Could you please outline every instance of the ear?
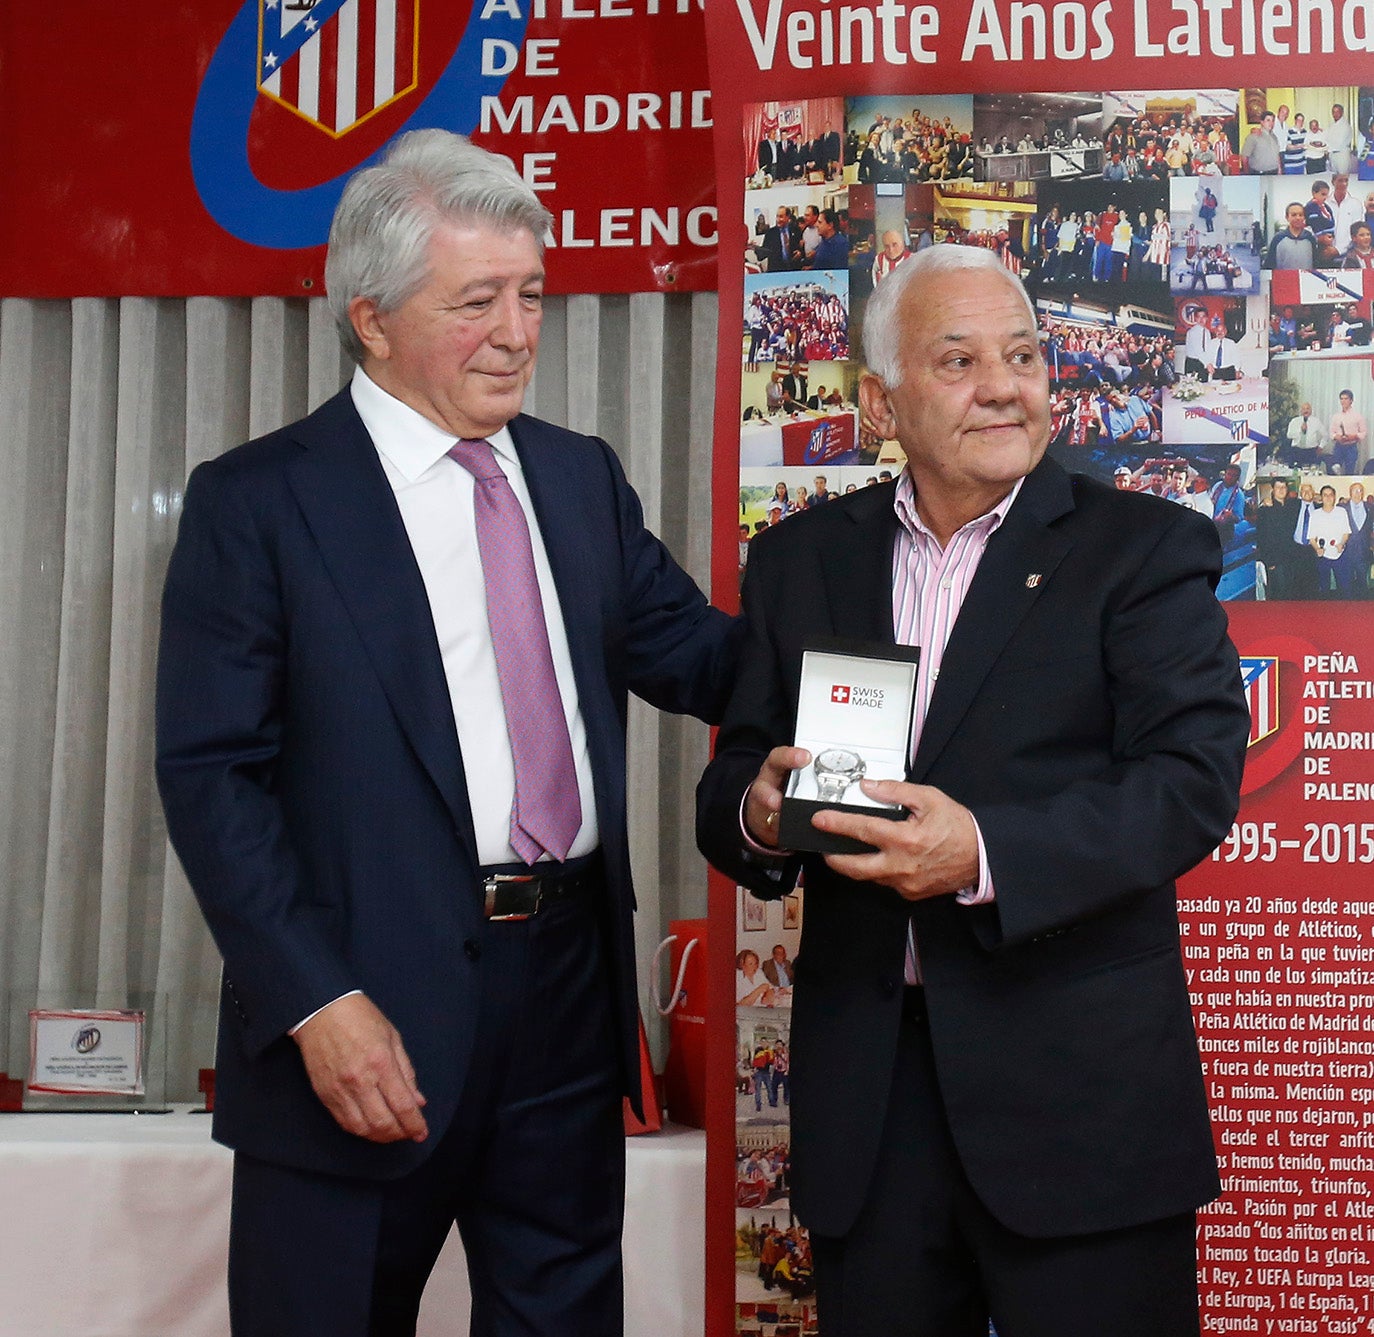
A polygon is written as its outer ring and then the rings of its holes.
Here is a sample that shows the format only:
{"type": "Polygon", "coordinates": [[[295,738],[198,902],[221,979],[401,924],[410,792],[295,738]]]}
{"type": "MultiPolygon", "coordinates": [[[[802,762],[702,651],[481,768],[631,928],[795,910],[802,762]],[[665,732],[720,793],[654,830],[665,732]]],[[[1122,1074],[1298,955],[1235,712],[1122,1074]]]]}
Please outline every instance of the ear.
{"type": "Polygon", "coordinates": [[[357,336],[370,358],[381,361],[387,360],[391,354],[383,317],[373,298],[358,296],[350,302],[348,310],[350,321],[357,336]]]}
{"type": "Polygon", "coordinates": [[[859,384],[859,400],[863,416],[885,440],[896,439],[896,421],[886,386],[880,378],[871,373],[866,373],[859,384]]]}

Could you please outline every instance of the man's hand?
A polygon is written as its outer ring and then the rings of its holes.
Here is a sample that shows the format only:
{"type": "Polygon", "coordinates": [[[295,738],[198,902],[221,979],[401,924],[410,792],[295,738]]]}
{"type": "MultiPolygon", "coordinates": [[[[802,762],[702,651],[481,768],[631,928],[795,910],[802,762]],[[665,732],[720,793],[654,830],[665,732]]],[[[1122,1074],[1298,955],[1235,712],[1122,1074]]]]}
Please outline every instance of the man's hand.
{"type": "Polygon", "coordinates": [[[294,1034],[314,1090],[342,1129],[380,1144],[408,1139],[422,1143],[429,1134],[421,1109],[427,1102],[417,1087],[414,1070],[396,1029],[365,995],[355,994],[337,999],[303,1024],[294,1034]]]}
{"type": "Polygon", "coordinates": [[[860,784],[868,797],[907,808],[910,816],[900,821],[826,809],[814,815],[811,822],[818,830],[852,837],[877,848],[873,854],[825,855],[826,863],[838,874],[856,880],[877,882],[892,888],[911,901],[956,892],[979,883],[979,866],[976,827],[971,812],[936,788],[895,781],[864,781],[860,784]]]}
{"type": "Polygon", "coordinates": [[[744,810],[744,820],[749,834],[759,843],[775,849],[778,845],[777,824],[785,788],[792,771],[808,765],[812,759],[808,750],[781,745],[770,752],[746,794],[744,810]]]}

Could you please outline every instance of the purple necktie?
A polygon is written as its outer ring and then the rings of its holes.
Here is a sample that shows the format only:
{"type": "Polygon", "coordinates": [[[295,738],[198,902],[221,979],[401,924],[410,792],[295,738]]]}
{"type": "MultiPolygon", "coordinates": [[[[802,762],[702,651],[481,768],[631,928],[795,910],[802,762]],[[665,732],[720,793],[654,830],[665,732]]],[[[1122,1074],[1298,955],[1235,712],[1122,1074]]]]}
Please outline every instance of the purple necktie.
{"type": "Polygon", "coordinates": [[[449,449],[449,456],[474,476],[475,523],[487,598],[487,611],[515,771],[515,797],[510,826],[510,844],[522,861],[532,865],[546,852],[555,860],[564,860],[580,828],[582,817],[576,769],[553,664],[526,516],[487,440],[463,440],[449,449]]]}

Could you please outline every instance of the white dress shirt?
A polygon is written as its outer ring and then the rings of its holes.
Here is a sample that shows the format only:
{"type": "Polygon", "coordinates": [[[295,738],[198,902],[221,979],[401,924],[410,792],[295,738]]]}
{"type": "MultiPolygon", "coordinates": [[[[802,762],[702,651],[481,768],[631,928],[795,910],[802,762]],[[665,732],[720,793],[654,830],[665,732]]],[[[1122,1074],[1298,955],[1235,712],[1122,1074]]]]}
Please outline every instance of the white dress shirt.
{"type": "MultiPolygon", "coordinates": [[[[446,455],[457,439],[381,388],[358,367],[349,386],[353,402],[375,446],[395,498],[427,592],[462,756],[481,865],[521,863],[508,841],[514,796],[514,765],[487,618],[486,592],[476,538],[473,475],[446,455]]],[[[599,841],[585,726],[581,716],[560,603],[522,469],[508,427],[487,438],[526,515],[556,677],[566,717],[577,774],[583,822],[568,857],[592,853],[599,841]]],[[[289,1029],[292,1036],[324,1009],[320,1007],[289,1029]]]]}
{"type": "MultiPolygon", "coordinates": [[[[457,439],[375,384],[359,368],[354,375],[350,392],[390,483],[427,592],[465,770],[480,862],[484,865],[520,862],[508,839],[514,795],[514,766],[487,616],[486,593],[476,536],[473,475],[446,455],[457,439]]],[[[560,602],[521,466],[508,427],[487,438],[527,518],[555,673],[563,704],[577,772],[583,823],[568,857],[590,854],[599,842],[585,724],[581,715],[560,602]]]]}

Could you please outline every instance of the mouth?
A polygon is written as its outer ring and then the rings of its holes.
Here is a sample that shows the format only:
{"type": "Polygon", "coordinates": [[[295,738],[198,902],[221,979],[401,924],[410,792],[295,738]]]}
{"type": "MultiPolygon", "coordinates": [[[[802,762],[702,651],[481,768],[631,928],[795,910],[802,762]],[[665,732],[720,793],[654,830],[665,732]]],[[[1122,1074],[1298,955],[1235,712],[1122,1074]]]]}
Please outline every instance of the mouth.
{"type": "Polygon", "coordinates": [[[522,364],[519,366],[508,369],[484,369],[481,374],[501,384],[509,384],[518,381],[523,375],[528,364],[522,364]]]}

